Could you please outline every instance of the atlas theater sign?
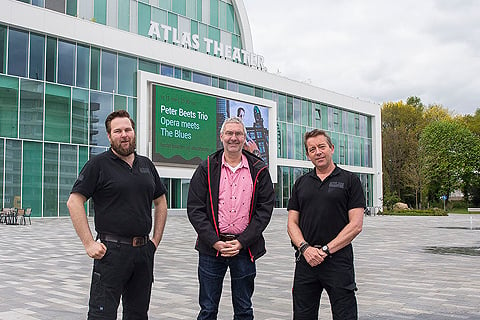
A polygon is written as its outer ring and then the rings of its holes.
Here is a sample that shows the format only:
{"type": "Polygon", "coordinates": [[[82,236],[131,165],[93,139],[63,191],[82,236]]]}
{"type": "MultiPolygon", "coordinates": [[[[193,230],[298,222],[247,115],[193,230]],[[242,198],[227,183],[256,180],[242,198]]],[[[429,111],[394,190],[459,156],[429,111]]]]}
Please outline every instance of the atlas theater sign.
{"type": "Polygon", "coordinates": [[[223,43],[204,37],[202,40],[198,34],[192,34],[188,32],[182,32],[181,36],[179,36],[177,29],[170,26],[151,21],[148,36],[155,39],[167,42],[171,39],[172,43],[188,49],[199,50],[201,40],[205,45],[206,53],[235,62],[241,63],[250,67],[262,70],[266,70],[264,66],[264,60],[263,56],[255,54],[252,52],[229,45],[224,45],[223,43]]]}

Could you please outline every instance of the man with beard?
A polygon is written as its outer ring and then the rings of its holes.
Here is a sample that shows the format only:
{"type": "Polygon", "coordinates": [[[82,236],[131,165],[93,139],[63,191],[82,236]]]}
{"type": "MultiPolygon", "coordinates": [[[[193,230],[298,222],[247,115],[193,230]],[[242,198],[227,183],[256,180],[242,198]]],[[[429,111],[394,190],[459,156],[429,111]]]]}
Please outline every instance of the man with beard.
{"type": "Polygon", "coordinates": [[[116,319],[118,306],[122,297],[123,319],[147,319],[153,280],[154,255],[162,237],[167,215],[166,190],[152,162],[148,158],[136,154],[135,125],[127,111],[121,110],[109,114],[104,122],[111,148],[107,151],[92,158],[86,163],[73,187],[67,203],[73,225],[86,250],[87,255],[94,259],[89,305],[88,319],[116,319]],[[85,202],[92,197],[95,214],[94,224],[97,235],[94,240],[86,215],[85,202]],[[154,205],[153,237],[148,238],[152,227],[152,201],[154,205]]]}

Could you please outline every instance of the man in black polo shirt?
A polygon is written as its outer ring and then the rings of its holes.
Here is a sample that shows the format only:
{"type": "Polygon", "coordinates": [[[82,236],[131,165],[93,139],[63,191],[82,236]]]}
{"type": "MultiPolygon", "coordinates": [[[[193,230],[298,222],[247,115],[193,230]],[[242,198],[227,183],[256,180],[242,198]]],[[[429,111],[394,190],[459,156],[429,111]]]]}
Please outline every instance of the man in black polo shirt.
{"type": "Polygon", "coordinates": [[[94,261],[89,306],[88,319],[116,319],[119,302],[122,296],[123,319],[147,319],[153,280],[154,255],[162,237],[167,215],[166,190],[152,162],[148,158],[135,154],[135,124],[126,110],[112,112],[104,121],[111,148],[107,151],[94,157],[86,163],[73,187],[67,204],[74,227],[85,248],[86,252],[94,261]],[[88,198],[92,198],[95,212],[95,228],[97,236],[95,241],[89,226],[84,205],[88,198]],[[148,238],[152,228],[152,201],[154,205],[154,215],[153,238],[148,238]]]}
{"type": "Polygon", "coordinates": [[[354,174],[336,166],[332,159],[334,147],[329,136],[323,131],[315,129],[305,134],[304,141],[308,159],[314,164],[315,168],[298,179],[295,183],[288,205],[288,233],[293,244],[298,248],[293,288],[293,307],[295,320],[309,320],[318,319],[320,300],[323,289],[328,293],[334,320],[349,320],[358,318],[357,305],[355,294],[356,287],[354,271],[352,241],[362,230],[365,201],[364,193],[359,178],[354,174]]]}

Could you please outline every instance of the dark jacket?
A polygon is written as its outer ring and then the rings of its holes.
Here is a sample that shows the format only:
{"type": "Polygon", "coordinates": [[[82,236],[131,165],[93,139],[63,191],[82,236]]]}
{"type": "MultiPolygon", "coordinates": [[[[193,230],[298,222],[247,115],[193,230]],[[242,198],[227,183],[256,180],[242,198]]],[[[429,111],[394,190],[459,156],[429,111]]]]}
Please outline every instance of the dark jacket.
{"type": "MultiPolygon", "coordinates": [[[[187,205],[188,218],[198,234],[195,249],[202,253],[214,256],[219,253],[212,246],[219,240],[218,211],[218,201],[223,148],[207,157],[197,168],[190,182],[187,205]]],[[[271,219],[275,199],[273,186],[267,166],[262,160],[249,152],[242,151],[247,158],[253,182],[253,192],[249,215],[249,223],[247,227],[236,239],[248,250],[252,261],[259,258],[266,253],[264,238],[262,234],[271,219]]]]}

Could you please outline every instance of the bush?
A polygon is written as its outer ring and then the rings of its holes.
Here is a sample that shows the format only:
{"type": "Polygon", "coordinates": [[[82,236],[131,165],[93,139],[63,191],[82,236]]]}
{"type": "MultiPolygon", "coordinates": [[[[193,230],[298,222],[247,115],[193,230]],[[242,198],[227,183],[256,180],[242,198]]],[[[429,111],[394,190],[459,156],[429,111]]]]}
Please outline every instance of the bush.
{"type": "Polygon", "coordinates": [[[381,214],[386,215],[407,216],[448,216],[447,212],[441,209],[435,208],[432,209],[416,210],[415,209],[409,210],[393,211],[395,210],[386,210],[381,214]]]}

